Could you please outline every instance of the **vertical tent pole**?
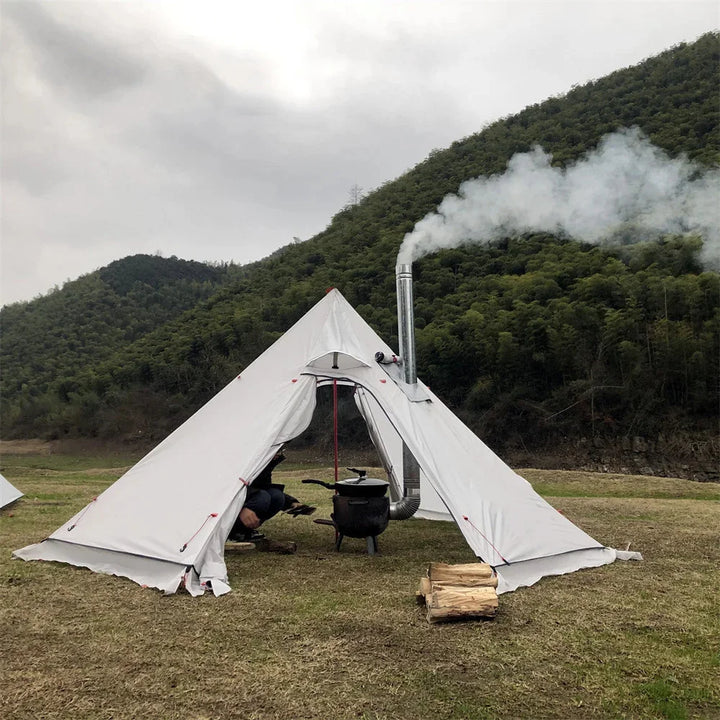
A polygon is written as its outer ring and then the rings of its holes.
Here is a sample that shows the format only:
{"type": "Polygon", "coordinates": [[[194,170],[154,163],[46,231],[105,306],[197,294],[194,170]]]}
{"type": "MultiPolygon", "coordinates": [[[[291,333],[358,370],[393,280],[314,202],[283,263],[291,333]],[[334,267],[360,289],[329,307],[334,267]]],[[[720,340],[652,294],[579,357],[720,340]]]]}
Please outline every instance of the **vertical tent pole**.
{"type": "MultiPolygon", "coordinates": [[[[338,441],[338,415],[337,384],[337,380],[333,379],[333,415],[334,437],[334,461],[335,483],[338,483],[338,468],[339,464],[338,441]]],[[[339,530],[336,525],[335,530],[335,537],[336,549],[340,549],[338,543],[340,536],[339,530]]],[[[337,495],[337,488],[335,492],[337,495]]]]}
{"type": "Polygon", "coordinates": [[[338,467],[339,463],[338,442],[338,409],[337,386],[337,380],[333,379],[333,418],[334,440],[334,460],[335,482],[338,483],[338,467]]]}

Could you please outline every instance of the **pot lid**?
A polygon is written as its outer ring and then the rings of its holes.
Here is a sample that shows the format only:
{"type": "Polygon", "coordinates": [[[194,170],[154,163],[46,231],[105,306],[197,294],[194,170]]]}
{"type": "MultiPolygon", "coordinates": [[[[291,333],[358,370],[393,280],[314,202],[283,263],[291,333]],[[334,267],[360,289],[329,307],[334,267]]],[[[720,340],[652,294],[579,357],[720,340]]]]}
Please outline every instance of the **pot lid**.
{"type": "Polygon", "coordinates": [[[380,479],[363,477],[364,478],[350,478],[342,480],[339,480],[337,484],[343,485],[364,487],[375,486],[389,486],[389,482],[380,479]]]}

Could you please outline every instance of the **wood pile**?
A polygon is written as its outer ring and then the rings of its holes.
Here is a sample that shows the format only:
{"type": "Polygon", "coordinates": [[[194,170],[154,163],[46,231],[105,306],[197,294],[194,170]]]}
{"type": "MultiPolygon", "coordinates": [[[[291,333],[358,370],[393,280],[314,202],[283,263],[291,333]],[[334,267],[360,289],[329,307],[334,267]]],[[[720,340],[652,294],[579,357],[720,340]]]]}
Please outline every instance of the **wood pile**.
{"type": "Polygon", "coordinates": [[[281,554],[295,554],[297,551],[297,544],[292,541],[276,541],[264,538],[251,542],[246,542],[228,541],[228,549],[244,552],[254,551],[263,552],[271,552],[281,554]]]}
{"type": "Polygon", "coordinates": [[[494,618],[498,608],[497,579],[490,565],[483,563],[474,563],[450,565],[443,563],[430,563],[426,577],[421,578],[420,587],[416,594],[419,603],[426,605],[428,622],[432,623],[448,621],[483,618],[494,618]]]}

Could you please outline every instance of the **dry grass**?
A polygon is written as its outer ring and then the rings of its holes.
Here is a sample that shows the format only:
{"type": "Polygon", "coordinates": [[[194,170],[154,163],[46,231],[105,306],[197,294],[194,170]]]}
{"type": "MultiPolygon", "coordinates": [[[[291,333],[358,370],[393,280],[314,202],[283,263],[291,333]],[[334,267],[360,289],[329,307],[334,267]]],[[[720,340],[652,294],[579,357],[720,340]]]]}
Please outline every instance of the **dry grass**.
{"type": "MultiPolygon", "coordinates": [[[[274,518],[265,528],[273,538],[297,540],[297,555],[227,552],[227,564],[234,591],[225,597],[164,596],[124,580],[52,563],[26,563],[10,559],[10,551],[46,536],[118,476],[121,462],[109,459],[104,470],[89,461],[7,456],[2,470],[27,496],[0,514],[0,718],[205,718],[254,720],[287,719],[551,718],[720,718],[720,623],[717,616],[720,593],[720,508],[717,485],[699,485],[681,480],[527,471],[523,473],[564,513],[603,543],[624,548],[629,542],[646,557],[643,563],[623,563],[544,580],[534,587],[502,596],[496,620],[429,626],[413,596],[429,561],[468,562],[473,556],[454,525],[421,521],[393,523],[380,538],[381,556],[367,557],[362,540],[345,540],[341,554],[333,551],[333,531],[306,518],[274,518]]],[[[315,468],[280,473],[292,493],[321,506],[317,515],[329,516],[330,491],[299,483],[307,475],[331,480],[331,470],[315,468]]]]}

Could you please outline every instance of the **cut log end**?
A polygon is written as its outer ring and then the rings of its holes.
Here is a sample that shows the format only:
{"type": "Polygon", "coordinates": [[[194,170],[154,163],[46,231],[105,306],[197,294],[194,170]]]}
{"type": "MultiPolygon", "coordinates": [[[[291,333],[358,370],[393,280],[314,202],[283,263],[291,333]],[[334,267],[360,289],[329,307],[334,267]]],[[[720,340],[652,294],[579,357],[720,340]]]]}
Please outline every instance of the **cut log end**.
{"type": "Polygon", "coordinates": [[[420,578],[420,584],[419,588],[416,593],[416,597],[418,604],[422,605],[426,603],[426,598],[431,594],[432,590],[432,584],[429,578],[420,578]]]}

